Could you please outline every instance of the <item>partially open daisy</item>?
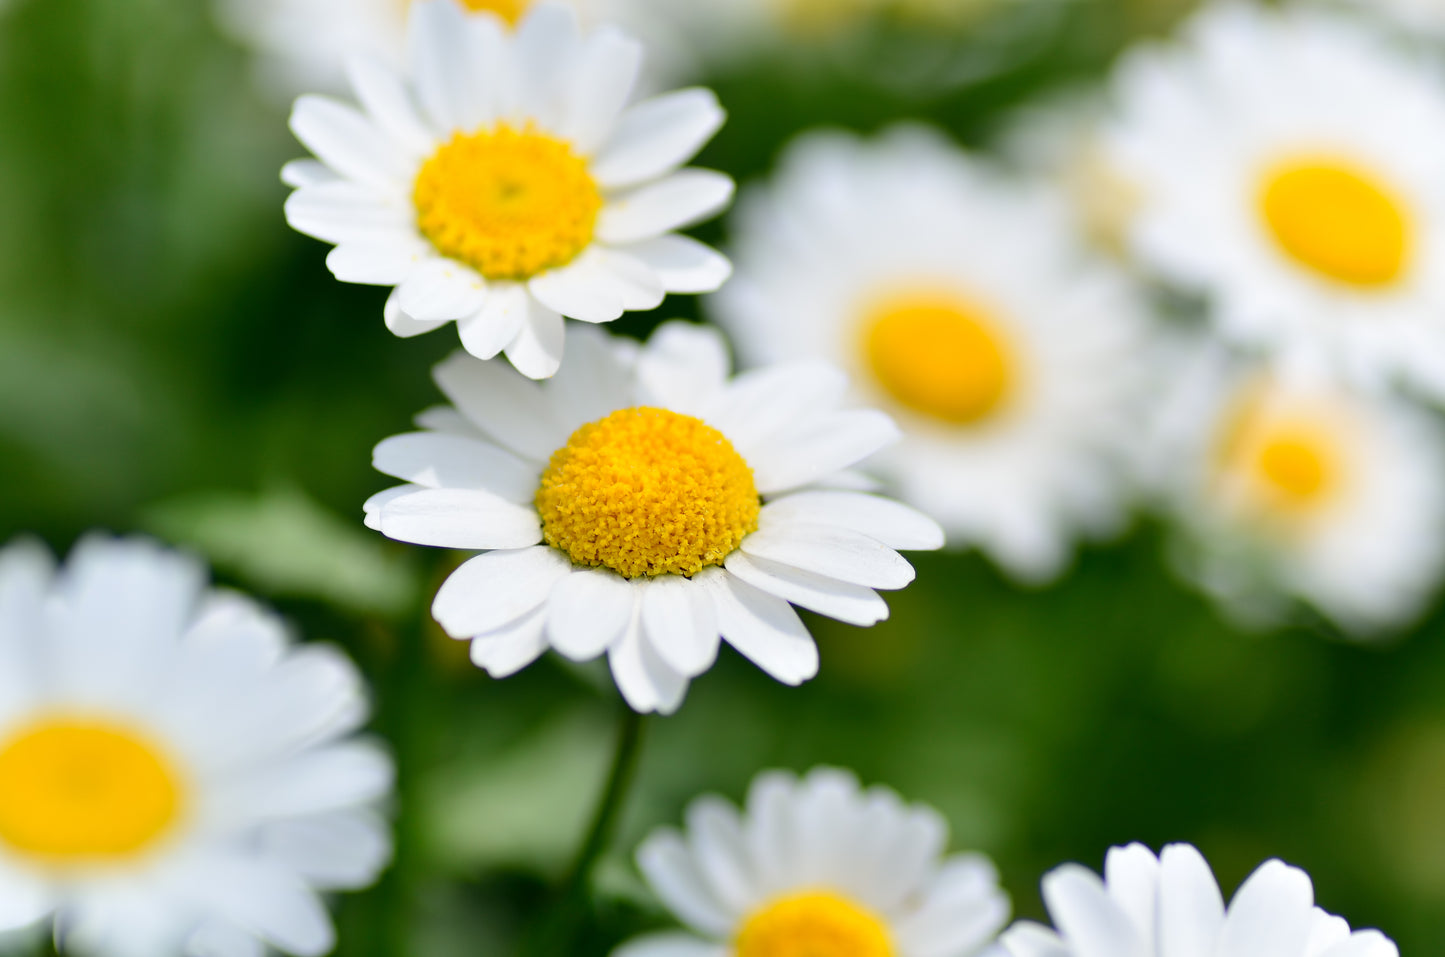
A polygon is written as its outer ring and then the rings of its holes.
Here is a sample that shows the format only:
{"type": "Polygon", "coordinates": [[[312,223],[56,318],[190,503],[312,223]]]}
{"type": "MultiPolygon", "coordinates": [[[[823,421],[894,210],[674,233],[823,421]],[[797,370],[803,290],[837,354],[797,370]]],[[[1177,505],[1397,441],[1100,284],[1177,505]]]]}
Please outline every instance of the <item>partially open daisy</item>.
{"type": "Polygon", "coordinates": [[[639,44],[609,27],[583,36],[569,8],[539,3],[510,33],[495,16],[469,13],[453,0],[418,0],[409,16],[411,75],[404,81],[377,60],[353,60],[351,77],[363,110],[323,97],[301,97],[292,115],[292,130],[320,158],[289,164],[283,176],[295,189],[285,210],[292,228],[337,245],[326,262],[339,280],[396,287],[385,308],[386,325],[399,336],[419,335],[455,320],[465,349],[481,359],[504,353],[521,372],[535,379],[555,374],[563,357],[564,316],[589,322],[610,322],[627,311],[655,309],[667,293],[714,291],[730,274],[729,262],[707,247],[672,231],[717,213],[732,197],[732,181],[721,173],[679,168],[718,130],[724,115],[710,91],[691,88],[628,106],[642,53],[639,44]]]}
{"type": "Polygon", "coordinates": [[[1445,93],[1433,68],[1354,25],[1314,11],[1223,2],[1196,16],[1177,45],[1144,51],[1126,61],[1116,80],[1119,114],[1105,135],[1110,164],[1136,189],[1139,204],[1129,228],[1129,245],[1141,261],[1178,284],[1209,295],[1217,328],[1233,341],[1278,352],[1291,365],[1333,370],[1370,387],[1398,377],[1445,397],[1445,177],[1445,93]]]}
{"type": "Polygon", "coordinates": [[[1407,623],[1420,613],[1445,571],[1445,440],[1430,418],[1396,400],[1370,397],[1306,377],[1281,378],[1236,369],[1216,355],[1179,374],[1178,393],[1162,407],[1153,472],[1187,535],[1186,570],[1236,610],[1275,618],[1278,594],[1302,598],[1347,630],[1364,636],[1407,623]]]}
{"type": "Polygon", "coordinates": [[[1347,921],[1315,907],[1312,883],[1306,872],[1273,859],[1263,864],[1243,883],[1227,906],[1208,864],[1195,848],[1186,844],[1168,845],[1158,857],[1139,844],[1111,849],[1106,859],[1104,880],[1080,865],[1067,864],[1054,870],[1043,880],[1043,895],[1055,928],[1022,920],[1005,932],[1000,941],[1009,957],[1176,957],[1180,955],[1256,955],[1272,957],[1399,957],[1396,945],[1377,930],[1352,931],[1347,921]]]}
{"type": "Polygon", "coordinates": [[[1064,566],[1076,533],[1105,531],[1118,523],[1122,487],[1114,456],[1129,430],[1140,369],[1141,330],[1131,289],[1112,269],[1088,262],[1073,241],[1068,212],[1052,195],[1000,180],[928,130],[903,127],[870,144],[843,134],[812,134],[791,148],[772,186],[749,194],[734,220],[734,242],[740,275],[709,302],[752,362],[821,356],[849,368],[861,399],[880,405],[900,421],[906,438],[876,462],[911,503],[941,521],[954,545],[978,545],[1020,579],[1047,579],[1064,566]]]}
{"type": "Polygon", "coordinates": [[[1009,916],[1009,902],[991,862],[980,853],[944,856],[948,840],[946,821],[930,807],[905,804],[894,791],[879,786],[863,790],[850,772],[820,767],[801,779],[787,772],[764,772],[753,781],[744,814],[718,797],[700,797],[688,808],[686,834],[664,828],[647,837],[636,857],[651,890],[690,931],[646,935],[620,947],[613,957],[969,957],[990,944],[1009,916]]]}
{"type": "Polygon", "coordinates": [[[440,588],[432,612],[450,636],[472,639],[472,660],[496,676],[511,675],[550,647],[579,662],[607,653],[618,687],[635,710],[671,712],[680,705],[689,681],[712,666],[722,637],[778,680],[796,685],[816,674],[819,655],[790,602],[849,623],[871,626],[889,613],[875,589],[899,589],[913,579],[913,568],[893,550],[939,548],[942,534],[930,519],[886,499],[843,489],[858,482],[844,470],[896,438],[896,427],[882,412],[839,408],[846,385],[841,373],[825,365],[795,364],[728,379],[726,351],[715,332],[675,322],[663,327],[644,348],[584,328],[573,334],[577,353],[555,380],[533,385],[504,365],[459,354],[437,367],[436,380],[455,407],[427,412],[418,421],[427,431],[387,439],[374,450],[377,469],[412,483],[383,492],[366,503],[367,524],[393,538],[419,544],[488,551],[466,563],[440,588]]]}
{"type": "Polygon", "coordinates": [[[367,708],[361,679],[349,659],[328,646],[292,647],[279,621],[239,594],[208,590],[200,564],[147,542],[90,538],[77,545],[65,568],[57,572],[44,548],[24,542],[0,550],[0,901],[0,930],[22,926],[52,914],[66,952],[125,957],[254,957],[266,944],[297,955],[323,955],[335,946],[332,925],[318,892],[368,886],[390,856],[389,831],[372,806],[390,792],[392,762],[373,745],[348,737],[365,719],[367,708]]]}

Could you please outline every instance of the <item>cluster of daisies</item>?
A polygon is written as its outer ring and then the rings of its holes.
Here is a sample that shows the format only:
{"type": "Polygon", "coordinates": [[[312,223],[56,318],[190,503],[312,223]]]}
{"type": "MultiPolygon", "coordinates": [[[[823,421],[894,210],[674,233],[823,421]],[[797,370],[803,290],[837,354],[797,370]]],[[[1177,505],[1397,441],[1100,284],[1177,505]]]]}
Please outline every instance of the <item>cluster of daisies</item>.
{"type": "MultiPolygon", "coordinates": [[[[1292,596],[1362,636],[1409,620],[1425,603],[1445,565],[1445,446],[1426,406],[1445,397],[1445,180],[1445,82],[1391,39],[1333,11],[1213,5],[1172,41],[1124,60],[1109,105],[1067,126],[1054,176],[1019,180],[924,127],[898,126],[872,139],[811,132],[789,147],[772,182],[749,190],[733,215],[731,258],[679,233],[732,202],[729,177],[687,165],[723,124],[723,109],[705,88],[637,96],[658,84],[618,5],[484,0],[381,0],[338,17],[323,0],[261,3],[278,37],[340,44],[354,102],[310,94],[297,100],[290,126],[314,156],[285,167],[290,225],[333,246],[326,263],[338,280],[390,287],[382,318],[399,337],[455,326],[462,348],[433,372],[445,402],[375,448],[375,468],[402,482],[365,502],[365,523],[394,540],[475,553],[437,591],[432,614],[492,676],[510,676],[550,650],[580,663],[604,657],[622,697],[636,712],[674,712],[726,643],[781,683],[800,684],[818,673],[818,651],[796,608],[866,627],[889,615],[879,592],[906,587],[915,573],[900,551],[976,546],[1020,582],[1047,582],[1063,572],[1078,541],[1118,531],[1143,491],[1179,517],[1181,565],[1237,609],[1270,613],[1292,596]],[[701,294],[746,367],[736,374],[720,331],[666,322],[643,344],[598,327],[678,293],[701,294]],[[1195,303],[1202,322],[1164,324],[1155,306],[1163,291],[1195,303]],[[390,37],[405,16],[405,45],[367,47],[366,30],[390,37]]],[[[360,676],[339,651],[292,643],[279,621],[242,596],[210,589],[197,563],[144,541],[91,538],[58,571],[45,551],[22,541],[0,556],[0,928],[25,928],[50,915],[61,947],[104,956],[326,954],[334,939],[321,894],[369,885],[389,858],[390,757],[356,734],[368,710],[360,676]]],[[[1392,942],[1317,909],[1306,874],[1272,860],[1226,904],[1205,860],[1189,845],[1112,850],[1103,877],[1066,865],[1043,882],[1053,927],[1015,923],[991,863],[979,855],[945,856],[947,830],[937,813],[827,769],[758,777],[743,812],[714,797],[691,806],[685,832],[661,831],[641,845],[637,863],[657,896],[687,928],[625,943],[620,957],[965,957],[997,946],[1012,957],[1174,957],[1190,953],[1315,957],[1396,957],[1392,942]]],[[[757,15],[825,20],[849,4],[756,0],[757,15]]]]}

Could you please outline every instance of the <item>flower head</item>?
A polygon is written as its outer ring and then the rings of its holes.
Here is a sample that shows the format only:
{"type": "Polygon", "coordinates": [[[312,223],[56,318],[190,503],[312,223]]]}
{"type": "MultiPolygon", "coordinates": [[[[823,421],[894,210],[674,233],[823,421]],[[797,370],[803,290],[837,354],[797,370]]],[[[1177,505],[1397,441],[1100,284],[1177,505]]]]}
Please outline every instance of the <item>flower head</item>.
{"type": "Polygon", "coordinates": [[[373,806],[390,791],[391,761],[373,745],[349,738],[368,713],[361,680],[349,659],[323,646],[292,647],[278,621],[241,595],[208,590],[200,564],[144,541],[92,537],[79,544],[61,571],[40,547],[21,542],[0,550],[0,884],[4,929],[21,926],[51,914],[68,949],[117,957],[251,953],[262,943],[299,955],[324,955],[335,945],[332,926],[318,892],[367,886],[390,856],[389,833],[373,806]]]}
{"type": "Polygon", "coordinates": [[[1188,844],[1168,845],[1158,857],[1140,844],[1112,848],[1107,856],[1104,880],[1079,865],[1063,865],[1045,877],[1043,895],[1055,928],[1021,921],[1002,935],[1003,948],[1010,957],[1085,957],[1092,954],[1113,957],[1160,957],[1183,954],[1254,954],[1277,957],[1398,957],[1396,945],[1376,930],[1352,931],[1346,921],[1315,906],[1312,883],[1305,872],[1274,859],[1265,863],[1239,888],[1227,908],[1206,860],[1188,844]]]}
{"type": "Polygon", "coordinates": [[[563,359],[564,316],[595,323],[658,307],[666,294],[713,291],[728,277],[731,265],[714,251],[673,231],[718,212],[732,197],[732,181],[718,172],[679,168],[710,139],[724,119],[714,95],[700,88],[676,92],[628,106],[642,54],[638,43],[610,27],[584,35],[569,8],[546,2],[530,10],[512,32],[497,17],[469,12],[452,0],[418,0],[410,17],[411,72],[403,79],[378,60],[360,58],[351,63],[351,78],[362,109],[317,95],[298,99],[290,125],[318,159],[289,164],[283,176],[296,190],[285,204],[288,221],[296,230],[337,245],[326,261],[339,280],[396,287],[383,310],[388,327],[399,336],[416,335],[456,321],[464,348],[481,359],[504,353],[520,371],[534,379],[553,375],[563,359]]]}
{"type": "Polygon", "coordinates": [[[637,860],[651,889],[690,930],[642,937],[615,950],[614,957],[964,957],[984,950],[1007,919],[1010,907],[990,860],[976,853],[944,857],[948,826],[931,807],[905,804],[893,791],[879,787],[863,790],[852,773],[820,767],[801,779],[784,772],[764,772],[752,784],[744,814],[719,797],[701,797],[688,808],[686,833],[664,828],[649,836],[638,850],[637,860]]]}
{"type": "Polygon", "coordinates": [[[432,610],[449,635],[472,640],[472,660],[498,677],[520,670],[550,646],[578,661],[607,653],[619,688],[635,710],[671,712],[680,704],[689,681],[712,667],[722,637],[779,680],[795,685],[815,675],[819,661],[814,643],[789,602],[858,625],[872,625],[889,614],[876,589],[899,589],[913,579],[913,569],[894,549],[937,548],[943,537],[933,521],[890,500],[852,490],[862,483],[846,470],[896,438],[895,425],[881,412],[842,409],[843,374],[826,365],[799,362],[730,379],[725,348],[715,332],[672,322],[642,347],[583,328],[574,333],[575,357],[554,380],[533,384],[505,366],[458,354],[437,367],[435,378],[454,406],[422,414],[423,432],[386,439],[374,452],[377,469],[411,483],[379,494],[366,504],[367,523],[394,539],[429,545],[487,551],[458,569],[440,590],[432,610]]]}

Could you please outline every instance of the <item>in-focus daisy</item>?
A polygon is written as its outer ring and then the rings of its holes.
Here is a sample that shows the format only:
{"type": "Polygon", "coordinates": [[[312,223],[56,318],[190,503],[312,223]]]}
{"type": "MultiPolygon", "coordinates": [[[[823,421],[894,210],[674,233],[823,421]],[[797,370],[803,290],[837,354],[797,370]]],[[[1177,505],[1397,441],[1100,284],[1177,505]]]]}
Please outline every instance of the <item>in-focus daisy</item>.
{"type": "Polygon", "coordinates": [[[900,421],[906,438],[875,463],[901,489],[903,498],[941,521],[954,545],[979,545],[1020,579],[1048,579],[1065,565],[1075,533],[1109,530],[1118,522],[1121,485],[1113,454],[1128,434],[1140,369],[1140,327],[1131,290],[1115,271],[1086,260],[1074,238],[1068,211],[1052,193],[1005,182],[927,130],[903,127],[870,144],[843,134],[811,134],[791,148],[773,185],[750,194],[734,219],[734,246],[740,274],[710,302],[749,360],[762,363],[820,355],[849,369],[861,401],[880,404],[900,421]]]}
{"type": "Polygon", "coordinates": [[[1112,848],[1106,858],[1104,880],[1080,865],[1065,864],[1046,876],[1041,887],[1054,929],[1023,920],[1006,931],[1000,941],[1009,957],[1176,957],[1180,955],[1251,954],[1272,957],[1399,957],[1396,945],[1377,930],[1352,931],[1347,921],[1315,907],[1312,883],[1306,872],[1275,859],[1265,862],[1243,883],[1227,906],[1208,864],[1195,848],[1186,844],[1168,845],[1158,857],[1140,844],[1112,848]]]}
{"type": "Polygon", "coordinates": [[[692,88],[628,106],[641,57],[641,45],[609,27],[583,36],[569,7],[540,3],[509,33],[497,17],[469,13],[452,0],[418,0],[409,18],[411,74],[404,80],[374,58],[353,60],[351,76],[362,110],[317,95],[300,98],[291,117],[292,130],[320,159],[290,163],[283,176],[296,189],[285,206],[292,227],[337,245],[326,261],[338,280],[396,287],[385,307],[386,325],[399,336],[417,335],[456,321],[464,348],[481,359],[504,353],[521,372],[535,379],[553,375],[563,358],[564,317],[606,323],[628,311],[655,309],[667,293],[713,291],[729,276],[730,266],[716,251],[672,231],[714,214],[730,200],[733,184],[723,173],[680,168],[722,124],[723,113],[711,92],[692,88]]]}
{"type": "Polygon", "coordinates": [[[374,450],[377,469],[411,483],[379,494],[366,504],[367,524],[393,538],[418,544],[487,551],[459,568],[440,589],[432,610],[451,636],[472,639],[472,660],[496,676],[512,674],[552,647],[573,660],[587,661],[607,652],[618,687],[635,710],[671,712],[680,705],[689,681],[712,667],[721,637],[781,682],[798,685],[818,671],[817,647],[788,602],[860,626],[886,619],[889,609],[874,589],[899,589],[913,579],[913,569],[894,549],[937,549],[943,536],[932,521],[893,501],[849,490],[860,482],[845,470],[896,438],[893,422],[881,412],[840,408],[846,384],[840,371],[802,362],[729,379],[725,347],[712,330],[672,322],[642,347],[582,327],[572,335],[576,353],[556,379],[532,384],[505,365],[458,354],[438,367],[434,376],[454,407],[424,413],[418,421],[427,431],[387,439],[374,450]]]}
{"type": "Polygon", "coordinates": [[[1420,613],[1445,572],[1445,441],[1431,418],[1395,399],[1370,396],[1302,376],[1284,378],[1240,371],[1214,356],[1180,373],[1178,392],[1162,409],[1154,449],[1154,479],[1171,503],[1188,537],[1181,557],[1191,575],[1241,613],[1277,617],[1279,594],[1304,599],[1346,630],[1363,635],[1409,622],[1420,613]]]}
{"type": "Polygon", "coordinates": [[[1318,11],[1223,3],[1206,9],[1189,24],[1179,44],[1143,51],[1127,60],[1116,80],[1119,113],[1104,136],[1111,164],[1136,191],[1139,204],[1129,230],[1129,246],[1141,261],[1172,282],[1208,294],[1218,329],[1231,340],[1276,352],[1291,366],[1332,369],[1371,387],[1397,377],[1445,397],[1445,176],[1445,90],[1434,67],[1355,24],[1318,11]]]}
{"type": "Polygon", "coordinates": [[[754,779],[743,814],[719,797],[700,797],[688,808],[686,833],[662,828],[640,846],[636,859],[652,891],[690,931],[645,936],[620,947],[613,957],[966,957],[984,950],[1006,922],[1010,908],[992,863],[980,853],[944,856],[948,840],[946,821],[930,807],[905,804],[894,791],[879,786],[863,790],[851,772],[817,768],[801,780],[787,772],[765,772],[754,779]]]}
{"type": "MultiPolygon", "coordinates": [[[[260,78],[268,89],[289,98],[303,92],[340,91],[346,86],[346,59],[359,52],[374,54],[393,66],[404,62],[407,11],[413,0],[216,0],[219,18],[229,33],[259,53],[260,78]]],[[[587,24],[616,23],[637,34],[648,44],[648,70],[656,74],[656,60],[666,65],[665,75],[678,75],[686,63],[680,43],[664,18],[649,14],[650,0],[555,0],[574,8],[587,24]]],[[[514,27],[539,0],[460,0],[470,11],[492,13],[514,27]]]]}
{"type": "Polygon", "coordinates": [[[144,541],[90,537],[79,544],[61,571],[40,546],[21,542],[0,553],[0,929],[20,927],[52,914],[66,951],[115,957],[256,957],[266,945],[299,955],[323,955],[334,947],[333,928],[318,892],[368,886],[390,855],[389,831],[372,806],[390,791],[392,763],[376,746],[349,737],[368,713],[362,682],[351,661],[329,646],[292,647],[279,621],[240,594],[207,590],[205,571],[197,562],[144,541]]]}

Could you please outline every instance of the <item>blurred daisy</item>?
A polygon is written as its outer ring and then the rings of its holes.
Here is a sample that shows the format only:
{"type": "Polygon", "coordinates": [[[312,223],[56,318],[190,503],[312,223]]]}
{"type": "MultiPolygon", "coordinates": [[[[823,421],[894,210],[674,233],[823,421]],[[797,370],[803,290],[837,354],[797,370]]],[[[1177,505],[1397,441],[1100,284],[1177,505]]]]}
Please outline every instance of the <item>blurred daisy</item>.
{"type": "Polygon", "coordinates": [[[690,930],[640,937],[613,952],[618,957],[968,957],[990,944],[1009,916],[1009,902],[991,862],[979,853],[944,857],[948,826],[937,812],[923,805],[907,805],[891,790],[879,787],[863,790],[851,772],[817,768],[801,780],[786,772],[764,772],[753,781],[745,814],[717,797],[701,797],[688,808],[686,834],[667,828],[654,833],[639,847],[637,861],[654,893],[690,930]]]}
{"type": "Polygon", "coordinates": [[[1195,848],[1186,844],[1168,845],[1158,857],[1139,844],[1109,850],[1103,880],[1082,866],[1068,864],[1054,870],[1043,879],[1043,897],[1056,929],[1023,920],[1005,932],[1000,941],[1009,957],[1086,957],[1106,954],[1112,957],[1157,957],[1187,954],[1257,954],[1272,957],[1399,957],[1396,945],[1377,930],[1352,931],[1347,922],[1315,906],[1312,883],[1307,873],[1274,859],[1263,864],[1242,884],[1227,907],[1208,864],[1195,848]]]}
{"type": "Polygon", "coordinates": [[[378,470],[411,483],[382,493],[366,503],[367,524],[396,539],[425,545],[490,550],[461,566],[440,589],[432,609],[452,637],[473,639],[472,660],[499,678],[527,666],[549,646],[577,661],[607,653],[618,688],[635,710],[671,712],[680,705],[690,679],[712,667],[721,637],[781,682],[797,685],[817,673],[817,647],[788,602],[861,626],[887,618],[888,608],[874,589],[901,589],[915,574],[894,549],[938,548],[943,537],[932,521],[893,501],[842,489],[858,482],[844,470],[896,438],[896,427],[882,412],[840,409],[845,379],[832,367],[798,363],[729,380],[725,349],[715,332],[672,322],[643,347],[584,328],[572,333],[577,353],[554,381],[533,385],[507,367],[458,354],[436,368],[436,380],[455,407],[422,414],[424,432],[390,438],[374,450],[378,470]]]}
{"type": "Polygon", "coordinates": [[[850,369],[861,401],[880,404],[900,421],[906,438],[875,463],[900,487],[904,498],[942,522],[953,545],[978,545],[1020,579],[1047,580],[1066,564],[1075,533],[1110,531],[1120,520],[1121,482],[1112,457],[1128,434],[1139,372],[1141,339],[1132,292],[1115,271],[1085,261],[1074,240],[1068,211],[1052,194],[1003,182],[927,130],[905,127],[869,144],[844,134],[811,134],[791,148],[773,185],[750,194],[732,224],[740,275],[709,302],[753,363],[821,355],[850,369]]]}
{"type": "Polygon", "coordinates": [[[291,647],[278,620],[238,594],[207,590],[204,569],[196,562],[147,542],[93,537],[81,542],[60,572],[43,548],[23,542],[0,551],[0,928],[13,929],[52,915],[65,951],[125,957],[177,955],[255,957],[266,944],[296,955],[321,955],[334,947],[333,925],[317,892],[370,885],[390,855],[388,830],[371,806],[390,792],[392,764],[375,746],[349,738],[368,712],[361,680],[350,660],[327,646],[291,647]]]}
{"type": "MultiPolygon", "coordinates": [[[[264,85],[287,98],[303,92],[340,91],[346,86],[346,59],[359,52],[372,53],[391,65],[403,64],[408,9],[414,0],[216,0],[222,25],[238,40],[261,53],[260,75],[264,85]]],[[[649,72],[656,72],[654,60],[665,65],[664,75],[679,75],[686,63],[679,41],[664,19],[647,13],[651,0],[553,0],[567,3],[587,24],[616,23],[636,33],[648,42],[649,72]]],[[[541,0],[459,0],[470,11],[494,13],[512,27],[541,0]]]]}
{"type": "Polygon", "coordinates": [[[1138,191],[1139,207],[1129,230],[1129,245],[1140,260],[1174,282],[1210,295],[1217,327],[1231,340],[1276,351],[1291,366],[1335,369],[1353,382],[1374,385],[1398,376],[1445,398],[1445,96],[1437,72],[1420,60],[1341,19],[1300,9],[1285,12],[1227,2],[1207,9],[1190,24],[1180,45],[1144,51],[1126,61],[1115,82],[1120,112],[1105,137],[1111,165],[1138,191]]]}
{"type": "Polygon", "coordinates": [[[337,245],[326,262],[341,281],[396,286],[385,308],[385,322],[395,334],[410,337],[456,321],[464,348],[482,359],[504,352],[518,369],[534,379],[555,374],[563,355],[564,316],[591,322],[610,322],[627,311],[656,309],[668,292],[711,292],[729,276],[730,264],[714,251],[673,231],[718,212],[731,198],[733,182],[721,173],[679,167],[698,151],[721,125],[724,115],[709,90],[679,91],[627,107],[641,55],[639,44],[610,28],[583,37],[570,10],[554,4],[539,4],[508,34],[496,17],[468,13],[451,0],[421,0],[412,9],[409,31],[414,75],[405,82],[376,60],[353,60],[351,77],[364,111],[316,95],[298,99],[291,122],[295,135],[321,159],[290,163],[283,176],[296,190],[285,204],[288,221],[296,230],[337,245]]]}
{"type": "Polygon", "coordinates": [[[1239,373],[1215,356],[1180,374],[1179,392],[1162,408],[1152,471],[1185,527],[1188,543],[1183,558],[1189,572],[1235,611],[1265,619],[1279,617],[1278,593],[1302,598],[1348,631],[1363,634],[1408,623],[1421,612],[1445,570],[1445,441],[1436,424],[1420,412],[1388,397],[1370,397],[1301,376],[1284,378],[1239,373]]]}

